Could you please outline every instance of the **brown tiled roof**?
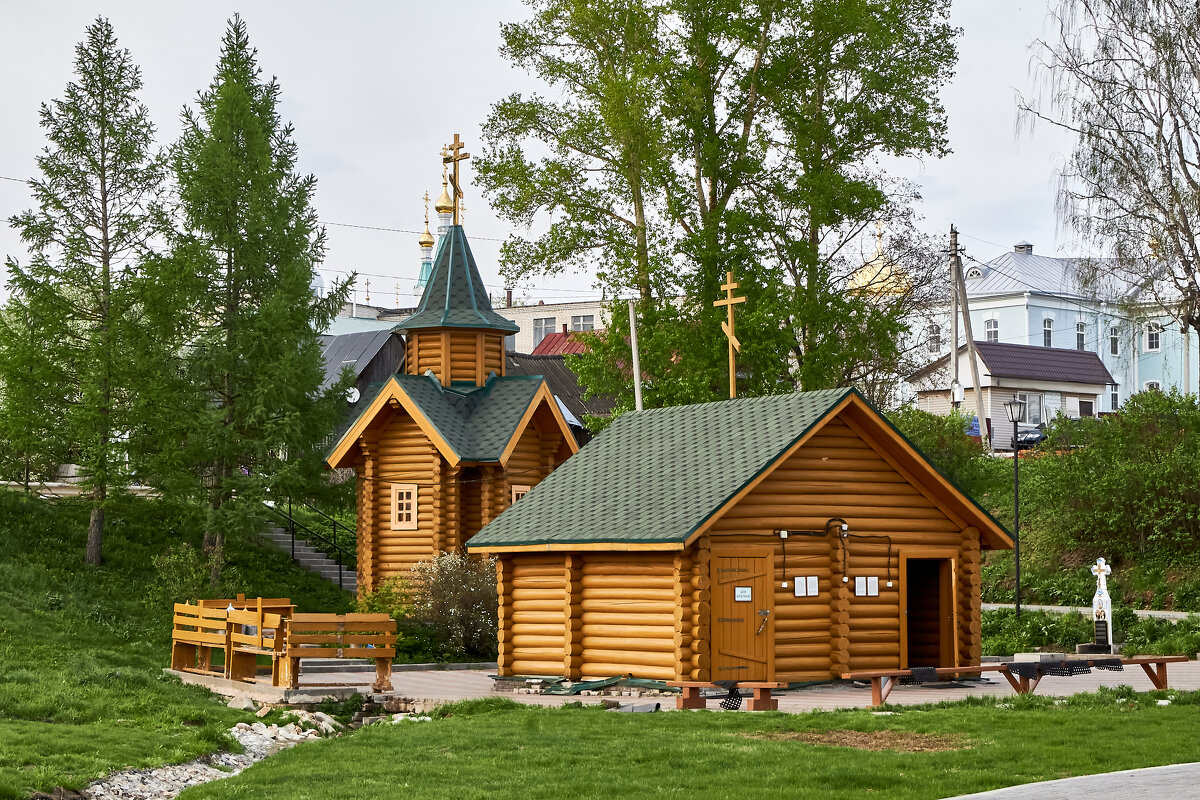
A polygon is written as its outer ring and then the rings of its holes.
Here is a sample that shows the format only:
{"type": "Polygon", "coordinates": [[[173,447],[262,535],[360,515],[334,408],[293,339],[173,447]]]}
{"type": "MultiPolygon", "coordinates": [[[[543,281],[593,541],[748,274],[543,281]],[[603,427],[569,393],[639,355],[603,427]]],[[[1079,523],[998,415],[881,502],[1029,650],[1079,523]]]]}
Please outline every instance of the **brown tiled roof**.
{"type": "Polygon", "coordinates": [[[531,352],[531,356],[576,354],[587,353],[590,349],[582,339],[573,332],[553,332],[546,335],[531,352]]]}
{"type": "MultiPolygon", "coordinates": [[[[996,342],[976,341],[975,346],[988,374],[993,377],[1097,385],[1114,384],[1115,380],[1096,353],[1082,350],[996,342]]],[[[913,374],[909,379],[915,379],[947,363],[950,358],[947,354],[913,374]]],[[[959,348],[960,353],[966,349],[964,345],[959,348]]]]}

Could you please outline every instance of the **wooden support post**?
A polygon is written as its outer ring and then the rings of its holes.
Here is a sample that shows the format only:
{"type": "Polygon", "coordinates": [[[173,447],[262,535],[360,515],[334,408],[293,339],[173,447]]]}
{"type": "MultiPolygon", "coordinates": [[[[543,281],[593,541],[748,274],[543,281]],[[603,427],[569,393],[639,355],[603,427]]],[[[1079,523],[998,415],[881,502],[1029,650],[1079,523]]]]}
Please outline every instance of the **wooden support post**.
{"type": "Polygon", "coordinates": [[[757,687],[753,689],[753,696],[749,701],[747,707],[749,711],[773,711],[778,710],[778,700],[772,696],[772,689],[767,687],[757,687]]]}
{"type": "Polygon", "coordinates": [[[706,708],[706,701],[701,695],[701,688],[697,686],[686,686],[681,688],[681,693],[676,702],[676,708],[681,710],[690,709],[702,709],[706,708]]]}
{"type": "Polygon", "coordinates": [[[583,593],[582,579],[583,575],[583,556],[568,554],[564,560],[564,590],[565,600],[563,612],[565,616],[564,623],[564,657],[563,661],[564,675],[568,680],[577,681],[582,678],[583,626],[582,613],[583,593]]]}
{"type": "Polygon", "coordinates": [[[1157,690],[1167,690],[1167,685],[1166,662],[1159,662],[1157,663],[1141,663],[1140,665],[1157,690]]]}
{"type": "Polygon", "coordinates": [[[393,687],[391,680],[392,666],[392,658],[375,658],[376,670],[376,680],[372,687],[373,691],[378,692],[388,692],[392,691],[393,687]]]}
{"type": "Polygon", "coordinates": [[[512,558],[508,556],[499,556],[496,562],[498,605],[498,635],[497,674],[503,676],[508,675],[513,653],[511,637],[512,593],[512,558]]]}
{"type": "Polygon", "coordinates": [[[692,566],[691,559],[682,553],[675,555],[673,562],[673,583],[675,615],[674,620],[674,655],[676,680],[691,680],[693,667],[691,663],[693,619],[692,602],[694,590],[692,584],[692,566]]]}
{"type": "Polygon", "coordinates": [[[710,667],[711,629],[710,599],[711,595],[709,571],[711,556],[708,537],[704,536],[695,551],[695,564],[693,569],[692,646],[692,680],[707,681],[711,679],[710,667]]]}

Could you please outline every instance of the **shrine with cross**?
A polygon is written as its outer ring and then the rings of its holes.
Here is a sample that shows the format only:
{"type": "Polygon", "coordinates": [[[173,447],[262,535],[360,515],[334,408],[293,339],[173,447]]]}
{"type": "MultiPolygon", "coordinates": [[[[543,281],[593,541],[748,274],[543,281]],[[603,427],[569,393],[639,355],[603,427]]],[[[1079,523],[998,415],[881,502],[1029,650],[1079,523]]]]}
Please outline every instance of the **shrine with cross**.
{"type": "MultiPolygon", "coordinates": [[[[444,551],[460,551],[473,535],[535,486],[579,448],[560,409],[542,376],[506,376],[504,338],[519,328],[494,312],[459,218],[463,193],[460,166],[469,156],[457,134],[443,153],[443,165],[452,165],[453,198],[438,198],[436,211],[454,210],[453,223],[445,227],[427,275],[423,275],[423,295],[415,312],[393,329],[405,336],[405,356],[401,371],[359,402],[360,412],[326,457],[330,468],[353,467],[356,473],[358,592],[371,592],[386,578],[405,575],[414,564],[444,551]]],[[[433,248],[427,224],[421,239],[422,248],[433,248]]]]}

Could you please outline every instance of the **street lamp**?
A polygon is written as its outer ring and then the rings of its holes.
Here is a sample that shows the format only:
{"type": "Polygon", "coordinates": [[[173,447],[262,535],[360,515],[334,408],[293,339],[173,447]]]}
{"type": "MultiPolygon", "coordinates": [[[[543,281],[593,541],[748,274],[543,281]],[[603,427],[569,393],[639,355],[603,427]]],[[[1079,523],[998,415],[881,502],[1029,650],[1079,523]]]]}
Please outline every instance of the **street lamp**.
{"type": "Polygon", "coordinates": [[[1013,533],[1016,587],[1015,588],[1015,614],[1019,618],[1021,609],[1020,602],[1020,552],[1019,529],[1019,454],[1018,423],[1024,415],[1026,402],[1015,397],[1004,404],[1007,416],[1013,427],[1014,495],[1014,518],[1013,533]]]}

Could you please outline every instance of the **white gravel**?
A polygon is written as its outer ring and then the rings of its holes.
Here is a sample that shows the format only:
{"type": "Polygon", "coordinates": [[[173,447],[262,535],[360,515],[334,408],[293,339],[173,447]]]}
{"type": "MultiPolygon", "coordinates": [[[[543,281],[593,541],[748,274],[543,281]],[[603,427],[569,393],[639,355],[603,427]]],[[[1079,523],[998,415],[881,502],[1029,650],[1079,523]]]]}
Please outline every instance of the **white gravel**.
{"type": "Polygon", "coordinates": [[[308,729],[294,723],[268,726],[261,722],[238,723],[229,733],[243,745],[244,753],[216,753],[192,762],[151,769],[136,769],[112,774],[86,787],[82,792],[83,797],[110,800],[171,800],[188,787],[229,777],[279,751],[336,731],[342,726],[324,713],[293,712],[308,729]]]}

